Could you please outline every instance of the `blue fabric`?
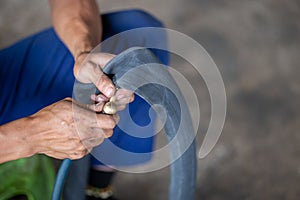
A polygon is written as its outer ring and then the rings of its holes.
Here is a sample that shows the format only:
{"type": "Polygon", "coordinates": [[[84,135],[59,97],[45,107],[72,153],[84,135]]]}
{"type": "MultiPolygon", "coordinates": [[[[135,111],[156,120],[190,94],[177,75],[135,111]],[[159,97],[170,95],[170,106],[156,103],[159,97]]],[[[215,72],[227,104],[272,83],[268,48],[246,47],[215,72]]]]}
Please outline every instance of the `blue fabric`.
{"type": "MultiPolygon", "coordinates": [[[[50,28],[27,38],[11,46],[0,51],[0,125],[24,117],[31,115],[44,107],[62,99],[66,97],[71,97],[74,81],[73,69],[74,61],[72,56],[68,50],[60,40],[52,28],[50,28]]],[[[102,15],[103,27],[103,38],[105,39],[116,34],[130,29],[142,27],[162,27],[162,23],[144,11],[136,10],[128,10],[126,11],[116,12],[102,15]]],[[[151,152],[153,145],[153,136],[144,138],[139,138],[125,133],[116,126],[113,136],[109,139],[119,147],[129,151],[137,153],[146,152],[151,152]]],[[[150,119],[147,114],[150,106],[138,96],[135,100],[129,107],[131,116],[136,123],[142,125],[147,125],[150,119]]],[[[135,40],[132,42],[127,40],[124,43],[120,42],[112,51],[116,54],[132,46],[141,46],[145,45],[145,40],[135,40]]],[[[164,64],[168,64],[168,54],[160,50],[152,50],[161,60],[164,64]]],[[[127,164],[133,164],[151,159],[146,157],[145,160],[126,163],[127,164]]],[[[93,164],[102,164],[95,159],[92,160],[93,164]]],[[[148,131],[153,132],[155,126],[151,126],[148,131]]],[[[113,153],[108,149],[104,149],[108,154],[113,153]]],[[[123,163],[114,163],[118,165],[123,163]]]]}

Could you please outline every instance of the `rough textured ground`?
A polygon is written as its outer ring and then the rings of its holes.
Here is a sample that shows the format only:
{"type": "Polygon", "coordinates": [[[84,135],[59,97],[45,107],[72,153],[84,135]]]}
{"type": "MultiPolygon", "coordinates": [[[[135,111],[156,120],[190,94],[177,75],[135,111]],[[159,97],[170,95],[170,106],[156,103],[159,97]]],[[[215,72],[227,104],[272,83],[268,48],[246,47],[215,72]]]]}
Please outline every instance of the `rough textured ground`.
{"type": "MultiPolygon", "coordinates": [[[[138,7],[143,8],[153,13],[165,22],[166,26],[189,35],[205,47],[217,64],[224,80],[228,99],[228,110],[225,126],[221,137],[215,148],[207,158],[198,161],[198,172],[197,199],[222,200],[236,200],[245,199],[249,200],[282,199],[295,200],[300,198],[300,136],[299,132],[300,124],[300,111],[299,106],[300,88],[299,69],[300,41],[300,3],[296,0],[283,1],[279,0],[261,0],[243,1],[221,0],[139,0],[122,0],[108,1],[100,0],[102,11],[118,10],[124,8],[138,7]]],[[[49,9],[45,0],[1,0],[0,5],[0,46],[3,47],[29,34],[50,26],[49,9]]],[[[167,199],[169,172],[167,168],[156,172],[141,174],[119,173],[116,178],[115,183],[117,195],[123,200],[141,199],[148,200],[160,200],[167,199]]],[[[205,132],[210,116],[210,107],[209,96],[203,82],[192,83],[197,87],[201,111],[201,132],[205,132]]],[[[181,70],[191,81],[195,80],[195,75],[181,59],[174,58],[173,66],[181,70]]]]}

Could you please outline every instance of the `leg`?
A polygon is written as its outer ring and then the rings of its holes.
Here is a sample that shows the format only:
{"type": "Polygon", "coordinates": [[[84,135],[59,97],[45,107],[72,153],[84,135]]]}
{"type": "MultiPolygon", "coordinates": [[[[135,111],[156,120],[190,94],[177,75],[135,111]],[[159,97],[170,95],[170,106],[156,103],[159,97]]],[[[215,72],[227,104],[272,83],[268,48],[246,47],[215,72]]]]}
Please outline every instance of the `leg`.
{"type": "Polygon", "coordinates": [[[52,29],[47,30],[32,36],[21,41],[12,46],[5,49],[0,52],[0,111],[0,125],[16,119],[31,115],[40,109],[52,103],[72,95],[72,90],[74,81],[73,70],[73,59],[70,53],[58,38],[52,29]]]}
{"type": "MultiPolygon", "coordinates": [[[[139,28],[150,27],[154,27],[163,28],[164,26],[161,21],[156,18],[150,14],[142,10],[137,9],[133,10],[128,10],[110,13],[105,15],[102,15],[103,25],[104,32],[103,37],[104,40],[116,34],[133,29],[139,28]]],[[[166,41],[166,35],[160,35],[156,37],[149,34],[150,35],[132,35],[132,38],[126,38],[120,39],[119,44],[113,45],[113,49],[111,46],[106,49],[112,53],[118,54],[119,53],[127,48],[138,46],[144,46],[148,44],[150,45],[156,42],[163,43],[161,42],[166,41]]],[[[169,61],[169,53],[159,50],[153,50],[153,53],[161,60],[163,64],[167,65],[169,61]]]]}

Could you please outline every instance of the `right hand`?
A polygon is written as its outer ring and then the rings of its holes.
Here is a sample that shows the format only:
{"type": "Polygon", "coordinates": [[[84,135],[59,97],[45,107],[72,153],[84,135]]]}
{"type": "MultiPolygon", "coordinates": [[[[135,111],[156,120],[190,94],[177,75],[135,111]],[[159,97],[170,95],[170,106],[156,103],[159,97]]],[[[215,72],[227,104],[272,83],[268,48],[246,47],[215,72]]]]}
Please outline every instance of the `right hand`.
{"type": "MultiPolygon", "coordinates": [[[[122,88],[116,90],[115,86],[112,81],[108,76],[104,74],[102,70],[106,65],[110,61],[116,56],[108,53],[99,52],[101,53],[86,53],[79,54],[75,59],[74,70],[74,74],[77,80],[83,83],[91,83],[95,85],[102,94],[97,95],[93,94],[90,98],[98,104],[99,102],[108,101],[112,96],[116,97],[117,110],[119,111],[125,109],[126,105],[134,100],[134,96],[133,92],[122,88]]],[[[90,108],[96,111],[100,111],[96,107],[90,108]]]]}
{"type": "MultiPolygon", "coordinates": [[[[114,116],[103,114],[97,114],[89,109],[85,109],[74,102],[69,98],[65,99],[46,107],[35,114],[31,117],[33,121],[35,130],[33,130],[34,134],[29,137],[30,139],[29,143],[36,153],[42,153],[54,158],[61,159],[69,158],[72,159],[78,159],[82,157],[92,150],[93,147],[97,146],[103,142],[104,138],[110,137],[113,133],[113,129],[118,121],[118,116],[114,116]]],[[[99,103],[97,106],[97,110],[101,110],[104,103],[99,103]]]]}
{"type": "Polygon", "coordinates": [[[102,93],[108,98],[112,97],[115,93],[116,89],[113,83],[109,77],[104,74],[102,70],[107,63],[112,59],[113,59],[115,55],[106,53],[82,53],[75,58],[74,69],[74,75],[78,81],[82,82],[83,83],[93,83],[97,88],[102,93]]]}

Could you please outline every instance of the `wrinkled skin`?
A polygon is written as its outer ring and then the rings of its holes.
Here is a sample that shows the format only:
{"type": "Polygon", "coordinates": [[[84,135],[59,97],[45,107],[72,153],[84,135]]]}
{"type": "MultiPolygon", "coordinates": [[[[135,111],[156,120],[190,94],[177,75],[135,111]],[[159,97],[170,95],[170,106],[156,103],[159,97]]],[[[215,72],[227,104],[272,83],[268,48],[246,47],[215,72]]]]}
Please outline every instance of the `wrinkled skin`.
{"type": "Polygon", "coordinates": [[[83,83],[92,83],[104,94],[95,95],[91,95],[91,99],[96,102],[95,106],[90,109],[98,112],[102,110],[102,107],[97,107],[98,103],[107,102],[112,96],[116,96],[116,100],[115,102],[117,105],[117,110],[123,110],[126,106],[126,105],[134,100],[134,95],[132,91],[121,89],[116,90],[116,89],[110,78],[105,75],[102,70],[105,66],[111,59],[116,56],[111,54],[105,53],[92,53],[90,54],[84,53],[80,54],[75,63],[74,68],[74,74],[77,80],[83,83]]]}
{"type": "MultiPolygon", "coordinates": [[[[115,116],[103,114],[99,114],[95,115],[95,113],[80,106],[75,103],[72,103],[72,99],[67,98],[49,106],[43,109],[31,117],[34,120],[42,121],[37,134],[30,135],[28,143],[33,144],[32,148],[35,152],[47,154],[46,155],[60,159],[68,158],[75,159],[79,159],[89,152],[93,147],[102,143],[103,139],[111,136],[113,132],[114,127],[118,121],[118,115],[115,116]],[[76,115],[72,112],[75,111],[76,115]]],[[[103,106],[103,102],[100,106],[103,106]]]]}
{"type": "Polygon", "coordinates": [[[84,83],[94,83],[103,94],[95,95],[91,95],[91,99],[96,103],[92,105],[83,105],[68,98],[47,107],[34,115],[36,117],[46,122],[47,132],[36,138],[44,138],[38,142],[39,146],[39,150],[37,152],[46,154],[46,155],[60,159],[69,158],[74,159],[78,159],[82,157],[92,150],[92,148],[102,143],[104,139],[110,137],[113,133],[113,129],[118,121],[118,115],[113,115],[99,114],[102,110],[104,105],[112,96],[116,97],[115,103],[116,103],[118,111],[124,109],[127,104],[133,101],[134,97],[133,93],[129,90],[121,89],[116,90],[111,80],[102,72],[102,69],[115,55],[104,53],[95,53],[89,55],[86,53],[80,55],[74,65],[74,73],[77,79],[78,80],[84,83]]]}

